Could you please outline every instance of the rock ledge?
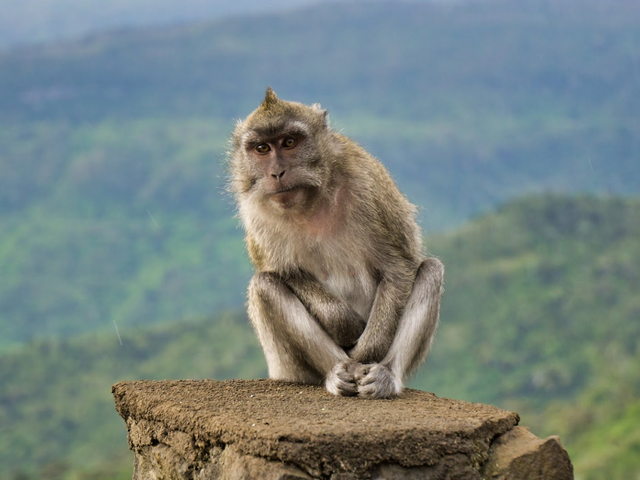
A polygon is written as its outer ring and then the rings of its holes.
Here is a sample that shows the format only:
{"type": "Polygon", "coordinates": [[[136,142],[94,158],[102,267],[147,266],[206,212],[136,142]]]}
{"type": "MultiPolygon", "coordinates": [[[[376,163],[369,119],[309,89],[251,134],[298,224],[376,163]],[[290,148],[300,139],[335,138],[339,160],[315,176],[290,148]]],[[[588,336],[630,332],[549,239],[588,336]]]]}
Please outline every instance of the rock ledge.
{"type": "Polygon", "coordinates": [[[335,397],[319,387],[264,380],[196,381],[155,381],[120,382],[112,387],[116,408],[127,424],[130,448],[135,452],[133,480],[160,479],[277,479],[281,480],[310,479],[346,480],[351,479],[572,479],[571,461],[555,436],[543,441],[518,425],[518,414],[490,406],[440,398],[432,394],[408,389],[398,399],[369,401],[357,398],[335,397]]]}

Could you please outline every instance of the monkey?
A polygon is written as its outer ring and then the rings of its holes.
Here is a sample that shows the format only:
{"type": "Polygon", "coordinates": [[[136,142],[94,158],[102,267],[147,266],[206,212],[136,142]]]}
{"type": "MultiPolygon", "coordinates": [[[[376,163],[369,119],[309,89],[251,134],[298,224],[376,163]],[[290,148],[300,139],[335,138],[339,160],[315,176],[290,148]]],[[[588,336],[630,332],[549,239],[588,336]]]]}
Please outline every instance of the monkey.
{"type": "Polygon", "coordinates": [[[375,399],[396,397],[401,393],[408,378],[426,358],[438,325],[445,266],[436,258],[423,255],[422,235],[415,219],[417,210],[399,190],[387,169],[359,144],[331,128],[326,111],[319,104],[307,105],[280,99],[271,88],[267,88],[264,100],[246,119],[237,122],[231,137],[228,157],[229,188],[235,199],[238,215],[244,228],[246,248],[256,271],[249,284],[247,295],[248,316],[264,352],[270,378],[284,381],[323,385],[330,394],[375,399]]]}

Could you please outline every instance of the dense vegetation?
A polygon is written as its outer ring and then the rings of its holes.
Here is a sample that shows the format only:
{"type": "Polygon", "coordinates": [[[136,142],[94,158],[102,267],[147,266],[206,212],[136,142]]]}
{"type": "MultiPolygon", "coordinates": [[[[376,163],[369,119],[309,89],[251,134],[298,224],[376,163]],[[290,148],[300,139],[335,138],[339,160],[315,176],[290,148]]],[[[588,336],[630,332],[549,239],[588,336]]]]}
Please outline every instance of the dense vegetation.
{"type": "Polygon", "coordinates": [[[2,478],[63,479],[120,479],[131,478],[133,456],[127,451],[126,432],[124,424],[113,408],[110,386],[117,381],[142,378],[154,379],[203,378],[252,378],[265,376],[266,371],[260,350],[244,316],[222,314],[212,319],[155,326],[146,330],[114,329],[108,334],[90,334],[68,341],[38,341],[0,357],[0,422],[3,426],[3,434],[0,438],[0,463],[2,467],[2,478]]]}
{"type": "Polygon", "coordinates": [[[256,106],[269,83],[285,98],[324,102],[336,126],[361,141],[387,164],[404,191],[422,208],[421,217],[428,232],[455,225],[509,198],[536,191],[579,191],[637,194],[640,189],[640,125],[636,110],[640,87],[634,68],[640,57],[639,3],[623,0],[605,8],[600,1],[527,0],[516,2],[493,2],[336,4],[282,14],[243,17],[193,25],[101,34],[81,41],[26,48],[0,54],[0,349],[35,338],[111,329],[113,322],[128,325],[202,316],[243,304],[243,288],[250,274],[228,197],[224,195],[224,151],[234,118],[242,117],[256,106]]]}
{"type": "MultiPolygon", "coordinates": [[[[243,287],[249,274],[238,226],[220,180],[222,170],[215,135],[217,123],[193,121],[178,124],[147,121],[127,124],[127,132],[113,123],[90,128],[68,127],[45,134],[48,146],[29,143],[20,145],[12,136],[17,129],[9,129],[2,133],[8,141],[0,144],[0,151],[5,150],[5,175],[0,177],[0,195],[4,200],[4,211],[0,211],[0,263],[3,267],[3,277],[0,283],[0,348],[35,337],[70,334],[112,327],[112,321],[134,324],[207,315],[227,306],[241,306],[244,299],[243,287]],[[26,157],[11,148],[35,151],[26,157]]],[[[40,126],[29,126],[31,133],[37,138],[40,126]]]]}
{"type": "MultiPolygon", "coordinates": [[[[447,264],[447,281],[442,323],[429,363],[421,369],[411,385],[445,396],[491,403],[518,410],[537,435],[560,434],[573,459],[580,479],[627,479],[640,470],[638,424],[640,418],[640,298],[637,294],[640,283],[640,243],[640,200],[540,197],[517,201],[452,233],[431,238],[431,249],[447,264]]],[[[0,357],[0,418],[5,434],[0,441],[0,465],[23,478],[125,478],[131,471],[131,455],[127,453],[124,425],[113,409],[109,388],[114,381],[139,378],[252,378],[266,375],[264,359],[244,315],[223,314],[214,318],[86,335],[70,341],[37,341],[0,357]]]]}
{"type": "Polygon", "coordinates": [[[492,403],[519,411],[525,423],[540,435],[560,434],[582,479],[633,479],[640,471],[640,436],[634,427],[640,420],[640,280],[640,202],[611,199],[542,197],[518,201],[478,220],[449,235],[434,237],[430,247],[448,265],[442,327],[428,367],[415,381],[415,385],[448,396],[492,403]]]}
{"type": "Polygon", "coordinates": [[[411,200],[419,206],[431,249],[448,267],[443,323],[430,363],[415,379],[413,385],[450,396],[516,408],[539,435],[560,433],[583,479],[633,478],[640,469],[640,408],[639,253],[640,134],[638,65],[640,61],[640,3],[634,1],[566,0],[470,0],[462,2],[343,2],[283,13],[238,17],[189,25],[102,33],[79,40],[21,48],[0,52],[0,426],[0,466],[18,478],[125,478],[131,475],[123,425],[113,410],[108,385],[127,378],[250,377],[265,375],[262,357],[243,315],[218,313],[242,310],[245,286],[251,274],[230,200],[225,193],[225,148],[234,121],[255,108],[268,84],[286,99],[321,103],[330,111],[332,123],[382,159],[411,200]],[[545,195],[509,202],[531,192],[545,195]]]}

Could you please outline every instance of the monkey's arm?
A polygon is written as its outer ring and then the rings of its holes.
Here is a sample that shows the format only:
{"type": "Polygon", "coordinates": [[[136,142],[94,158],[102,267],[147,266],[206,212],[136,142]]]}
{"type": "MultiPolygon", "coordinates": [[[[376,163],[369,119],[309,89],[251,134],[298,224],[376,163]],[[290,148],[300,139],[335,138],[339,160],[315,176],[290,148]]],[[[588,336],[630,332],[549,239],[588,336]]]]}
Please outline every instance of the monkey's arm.
{"type": "MultiPolygon", "coordinates": [[[[330,293],[310,274],[301,270],[296,270],[281,274],[270,274],[277,275],[280,279],[298,298],[310,314],[314,317],[327,333],[338,345],[344,349],[353,347],[365,328],[366,321],[346,303],[330,293]]],[[[259,270],[264,267],[264,252],[251,235],[247,234],[246,241],[250,258],[259,270]]]]}
{"type": "Polygon", "coordinates": [[[390,347],[384,358],[378,363],[365,364],[355,368],[354,378],[358,386],[358,395],[367,398],[388,398],[399,394],[402,390],[404,382],[426,357],[438,324],[444,272],[444,267],[438,259],[431,257],[423,261],[417,272],[410,295],[405,303],[390,347]]]}
{"type": "Polygon", "coordinates": [[[366,321],[345,302],[333,295],[311,275],[302,271],[287,274],[283,280],[300,300],[309,312],[313,316],[336,343],[345,349],[353,347],[365,329],[366,321]]]}
{"type": "Polygon", "coordinates": [[[412,278],[404,278],[400,276],[389,277],[383,275],[377,289],[375,298],[367,324],[355,347],[349,352],[349,356],[354,360],[360,363],[376,363],[381,361],[387,354],[396,334],[398,323],[412,286],[412,278]]]}

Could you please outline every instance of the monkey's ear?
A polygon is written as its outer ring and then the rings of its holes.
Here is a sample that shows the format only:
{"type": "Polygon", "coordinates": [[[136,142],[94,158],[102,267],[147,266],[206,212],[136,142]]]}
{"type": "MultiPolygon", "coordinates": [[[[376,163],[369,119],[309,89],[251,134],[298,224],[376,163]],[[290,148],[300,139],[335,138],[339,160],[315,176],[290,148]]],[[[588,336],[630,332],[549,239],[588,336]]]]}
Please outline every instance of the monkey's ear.
{"type": "Polygon", "coordinates": [[[234,147],[235,148],[239,148],[242,142],[242,136],[241,134],[245,129],[246,122],[242,120],[237,120],[236,122],[234,131],[231,138],[231,141],[234,147]]]}
{"type": "Polygon", "coordinates": [[[324,109],[322,107],[320,103],[315,103],[311,105],[311,107],[312,109],[322,116],[326,124],[327,111],[324,109]]]}
{"type": "Polygon", "coordinates": [[[264,100],[263,101],[262,106],[266,109],[268,109],[271,105],[275,104],[279,100],[274,91],[271,87],[267,87],[264,100]]]}

